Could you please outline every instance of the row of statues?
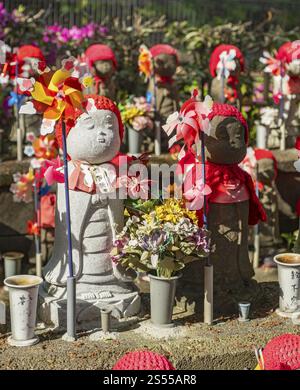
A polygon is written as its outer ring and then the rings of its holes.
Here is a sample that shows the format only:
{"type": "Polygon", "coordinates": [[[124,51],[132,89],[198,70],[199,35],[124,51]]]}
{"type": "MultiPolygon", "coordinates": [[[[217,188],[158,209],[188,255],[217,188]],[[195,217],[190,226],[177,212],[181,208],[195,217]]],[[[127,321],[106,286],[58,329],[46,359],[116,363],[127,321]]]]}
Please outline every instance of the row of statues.
{"type": "MultiPolygon", "coordinates": [[[[123,202],[118,199],[108,199],[105,189],[110,186],[111,173],[107,169],[106,163],[119,165],[118,158],[124,130],[119,110],[113,101],[115,97],[114,75],[118,65],[113,51],[105,45],[95,44],[88,48],[85,54],[87,62],[95,81],[91,94],[87,96],[93,108],[89,113],[76,113],[75,125],[67,126],[67,144],[69,160],[70,203],[71,213],[74,269],[77,281],[77,319],[78,323],[97,321],[100,308],[110,307],[113,311],[113,316],[119,318],[137,314],[140,308],[140,297],[127,274],[113,265],[110,252],[115,235],[115,227],[123,224],[123,202]],[[82,174],[92,170],[99,181],[86,187],[82,174]]],[[[256,179],[264,183],[269,210],[264,210],[257,196],[252,178],[240,165],[246,157],[249,140],[249,129],[240,111],[241,97],[239,86],[239,74],[244,71],[244,59],[240,50],[233,45],[221,45],[213,51],[210,63],[210,71],[213,78],[211,90],[214,103],[210,116],[211,130],[204,140],[207,162],[207,181],[213,190],[209,200],[208,227],[211,232],[215,250],[210,256],[214,265],[215,292],[218,306],[235,308],[238,301],[254,295],[257,287],[253,279],[253,271],[248,252],[248,226],[266,221],[266,211],[272,224],[277,222],[272,200],[276,196],[272,188],[274,180],[275,160],[268,154],[256,150],[256,159],[262,171],[270,171],[271,177],[267,178],[262,174],[256,179]]],[[[45,321],[60,325],[66,320],[66,278],[67,268],[66,209],[64,199],[64,184],[57,184],[56,224],[55,241],[53,255],[44,269],[45,282],[41,294],[42,302],[40,314],[45,321]]],[[[150,50],[154,65],[154,74],[149,81],[148,94],[154,98],[157,120],[163,124],[174,111],[178,110],[179,100],[173,78],[179,63],[178,53],[171,45],[154,45],[150,50]]],[[[291,88],[290,108],[294,106],[295,100],[300,93],[296,87],[300,71],[296,66],[287,67],[286,83],[291,88]]],[[[27,65],[36,57],[41,60],[42,53],[28,50],[31,56],[19,58],[27,65]]],[[[61,125],[56,126],[56,138],[61,143],[61,125]]],[[[287,55],[282,60],[289,65],[296,59],[287,55]]],[[[297,131],[288,133],[293,138],[299,130],[296,125],[297,131]]],[[[271,231],[267,235],[277,237],[277,232],[271,231]]],[[[287,101],[283,101],[284,110],[287,106],[287,101]]],[[[37,132],[39,128],[35,123],[34,127],[37,132]]],[[[284,90],[281,84],[280,93],[284,90]]],[[[288,125],[285,130],[290,131],[288,125]]]]}
{"type": "MultiPolygon", "coordinates": [[[[287,42],[279,48],[275,59],[278,63],[279,68],[284,68],[284,72],[272,71],[273,79],[273,97],[282,100],[279,109],[269,107],[261,109],[261,125],[265,127],[267,131],[266,147],[277,150],[283,142],[286,149],[294,146],[300,122],[300,54],[299,45],[294,42],[287,42]]],[[[153,61],[153,76],[149,79],[147,96],[154,99],[156,118],[160,123],[165,123],[168,116],[178,109],[179,101],[179,96],[174,77],[179,64],[179,54],[174,48],[166,44],[159,44],[149,48],[153,61]]],[[[215,48],[211,55],[209,68],[212,79],[210,91],[213,100],[234,105],[241,109],[242,97],[239,78],[245,69],[245,59],[240,49],[235,46],[227,44],[221,44],[215,48]]],[[[115,102],[116,96],[116,88],[115,78],[118,66],[115,54],[111,48],[103,44],[92,44],[84,53],[87,70],[91,72],[95,81],[93,87],[87,92],[106,96],[115,102]]],[[[43,54],[39,48],[31,45],[26,45],[19,48],[17,54],[19,74],[29,74],[33,72],[32,63],[35,59],[45,61],[43,54]]],[[[25,132],[36,131],[38,118],[34,116],[26,119],[22,116],[18,125],[25,132]]],[[[15,122],[11,134],[11,140],[16,142],[16,129],[17,125],[15,122]]]]}

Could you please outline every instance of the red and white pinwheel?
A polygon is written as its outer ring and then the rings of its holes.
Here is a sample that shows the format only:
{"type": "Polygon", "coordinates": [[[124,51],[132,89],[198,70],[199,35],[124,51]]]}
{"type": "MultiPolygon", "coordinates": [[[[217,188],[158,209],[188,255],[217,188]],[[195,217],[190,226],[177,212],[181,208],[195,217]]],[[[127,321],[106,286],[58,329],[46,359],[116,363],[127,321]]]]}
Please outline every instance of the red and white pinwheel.
{"type": "Polygon", "coordinates": [[[274,56],[273,58],[270,53],[266,51],[264,51],[262,57],[260,57],[259,61],[265,65],[266,65],[264,71],[267,73],[271,73],[275,76],[277,76],[282,75],[283,69],[283,67],[281,61],[274,56]]]}
{"type": "Polygon", "coordinates": [[[50,186],[56,182],[60,183],[64,183],[64,174],[62,173],[63,167],[62,161],[60,159],[58,155],[57,158],[50,161],[51,160],[45,160],[44,163],[45,173],[44,171],[44,176],[47,183],[50,186]]]}
{"type": "Polygon", "coordinates": [[[208,116],[211,111],[213,102],[210,96],[206,96],[205,100],[202,102],[196,100],[198,94],[198,90],[195,90],[191,99],[184,103],[180,111],[172,114],[168,117],[167,122],[163,127],[169,138],[175,129],[176,133],[169,141],[169,148],[176,142],[182,140],[184,141],[184,145],[179,155],[179,159],[183,157],[185,153],[184,151],[185,145],[189,151],[192,146],[200,143],[200,130],[209,135],[210,127],[208,116]]]}
{"type": "Polygon", "coordinates": [[[185,177],[184,184],[184,195],[185,199],[190,203],[186,203],[187,208],[190,210],[199,210],[203,208],[205,196],[210,195],[212,191],[210,187],[206,183],[205,185],[204,179],[202,175],[202,169],[201,164],[197,163],[193,168],[194,169],[189,170],[185,177]]]}

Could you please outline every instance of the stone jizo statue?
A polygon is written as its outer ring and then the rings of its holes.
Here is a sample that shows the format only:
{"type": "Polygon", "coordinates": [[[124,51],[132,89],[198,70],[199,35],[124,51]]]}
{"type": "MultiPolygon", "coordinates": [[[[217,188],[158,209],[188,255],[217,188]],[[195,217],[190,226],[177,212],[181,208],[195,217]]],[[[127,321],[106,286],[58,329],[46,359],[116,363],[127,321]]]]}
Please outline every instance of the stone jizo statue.
{"type": "MultiPolygon", "coordinates": [[[[112,316],[118,318],[131,316],[138,313],[140,306],[140,297],[126,277],[112,263],[110,253],[115,235],[116,227],[122,228],[123,222],[123,201],[109,194],[114,188],[115,171],[113,167],[117,165],[119,151],[123,134],[123,127],[119,111],[114,103],[108,98],[89,94],[88,99],[92,107],[88,113],[77,112],[76,122],[73,128],[68,128],[67,145],[69,160],[69,181],[74,273],[77,280],[76,290],[77,300],[77,323],[89,327],[93,324],[99,324],[100,308],[112,308],[112,316]]],[[[64,184],[58,184],[57,189],[56,228],[53,255],[44,269],[45,282],[41,293],[43,302],[41,312],[43,319],[56,325],[63,325],[65,320],[66,284],[68,274],[67,253],[66,222],[66,214],[64,192],[64,184]]],[[[57,133],[58,142],[61,146],[61,127],[57,126],[57,133]]]]}
{"type": "Polygon", "coordinates": [[[94,44],[89,46],[85,53],[85,56],[95,81],[94,89],[92,92],[98,95],[108,97],[112,100],[116,100],[116,87],[114,77],[117,67],[117,63],[115,55],[112,49],[106,45],[100,44],[94,44]]]}

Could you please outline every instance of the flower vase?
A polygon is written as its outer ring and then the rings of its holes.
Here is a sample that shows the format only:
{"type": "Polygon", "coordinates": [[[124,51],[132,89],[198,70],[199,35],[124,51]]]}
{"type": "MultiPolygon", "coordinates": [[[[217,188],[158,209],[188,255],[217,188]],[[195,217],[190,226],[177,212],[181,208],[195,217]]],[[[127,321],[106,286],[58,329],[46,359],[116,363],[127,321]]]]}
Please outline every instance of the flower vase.
{"type": "Polygon", "coordinates": [[[128,143],[129,153],[134,155],[139,154],[141,153],[142,135],[140,131],[137,131],[130,127],[128,127],[128,143]]]}
{"type": "Polygon", "coordinates": [[[20,252],[7,252],[3,254],[4,263],[5,277],[6,278],[16,275],[19,275],[21,272],[22,259],[24,258],[24,254],[20,252]]]}
{"type": "Polygon", "coordinates": [[[8,339],[8,344],[15,346],[30,346],[35,344],[40,340],[35,335],[37,304],[39,285],[42,283],[43,279],[37,276],[31,275],[17,275],[6,278],[4,281],[5,286],[7,286],[9,291],[10,313],[12,335],[8,339]]]}
{"type": "Polygon", "coordinates": [[[276,311],[278,315],[291,318],[293,314],[300,311],[300,255],[295,253],[283,253],[275,256],[274,259],[277,265],[278,269],[278,278],[280,290],[279,307],[276,311]]]}
{"type": "Polygon", "coordinates": [[[169,328],[174,326],[172,319],[174,302],[177,283],[178,279],[183,275],[174,276],[170,278],[165,278],[156,276],[149,274],[150,282],[150,293],[151,315],[151,321],[155,326],[165,328],[169,328]]]}

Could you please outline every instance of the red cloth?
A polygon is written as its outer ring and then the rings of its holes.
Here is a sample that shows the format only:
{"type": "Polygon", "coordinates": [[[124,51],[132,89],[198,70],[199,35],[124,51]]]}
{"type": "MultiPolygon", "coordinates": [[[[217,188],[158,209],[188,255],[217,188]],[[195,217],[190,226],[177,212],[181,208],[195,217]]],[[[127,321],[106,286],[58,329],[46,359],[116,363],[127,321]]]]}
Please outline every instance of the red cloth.
{"type": "Polygon", "coordinates": [[[159,44],[155,45],[150,48],[150,52],[153,58],[161,54],[174,55],[178,65],[179,60],[178,59],[178,53],[176,49],[171,46],[167,44],[159,44]]]}
{"type": "Polygon", "coordinates": [[[207,196],[208,202],[209,202],[210,197],[220,185],[232,180],[238,180],[245,185],[248,191],[249,195],[249,214],[248,221],[249,225],[256,225],[260,221],[266,221],[266,214],[259,200],[256,195],[253,181],[250,175],[238,166],[238,164],[224,165],[215,164],[207,161],[206,164],[206,182],[210,187],[212,191],[212,194],[207,196]]]}
{"type": "Polygon", "coordinates": [[[44,228],[55,227],[55,212],[56,198],[56,194],[50,193],[41,197],[41,227],[44,228]]]}
{"type": "Polygon", "coordinates": [[[36,58],[42,61],[45,61],[44,55],[39,47],[31,45],[23,45],[25,46],[20,46],[17,52],[17,58],[18,62],[23,62],[25,58],[30,58],[28,57],[35,58],[36,58]]]}
{"type": "Polygon", "coordinates": [[[300,150],[300,136],[298,136],[295,143],[295,148],[298,150],[300,150]]]}
{"type": "Polygon", "coordinates": [[[254,149],[255,156],[256,160],[266,159],[270,159],[273,160],[274,164],[275,175],[276,177],[278,172],[277,161],[274,155],[270,150],[264,149],[254,149]]]}
{"type": "Polygon", "coordinates": [[[114,68],[117,68],[117,63],[115,55],[113,51],[109,46],[102,44],[93,44],[86,49],[85,55],[88,60],[88,63],[90,67],[92,67],[95,61],[106,60],[111,60],[114,66],[114,68]]]}
{"type": "Polygon", "coordinates": [[[264,370],[295,370],[300,369],[300,336],[292,334],[285,334],[278,336],[269,341],[263,350],[264,366],[264,370]]]}
{"type": "Polygon", "coordinates": [[[216,77],[216,73],[217,65],[220,59],[220,54],[225,51],[228,53],[233,48],[236,52],[236,57],[238,58],[240,65],[241,71],[243,72],[245,67],[243,54],[241,52],[236,46],[227,44],[221,44],[216,47],[213,51],[210,58],[209,66],[210,72],[212,77],[216,77]]]}
{"type": "MultiPolygon", "coordinates": [[[[119,109],[109,98],[102,96],[95,95],[86,95],[85,97],[86,99],[91,98],[94,100],[97,109],[108,110],[112,112],[116,115],[118,120],[119,128],[120,139],[123,140],[124,129],[119,109]]],[[[83,113],[80,109],[74,109],[74,116],[72,121],[66,122],[66,134],[68,134],[75,125],[76,121],[83,113]]],[[[61,121],[58,121],[56,125],[56,138],[61,149],[62,147],[62,128],[61,121]]]]}
{"type": "Polygon", "coordinates": [[[300,41],[295,41],[293,42],[289,41],[291,42],[287,42],[280,47],[277,53],[276,58],[284,63],[289,63],[293,61],[293,60],[300,59],[300,41]]]}
{"type": "Polygon", "coordinates": [[[116,363],[113,368],[113,370],[175,370],[174,366],[171,364],[165,356],[149,351],[133,351],[135,352],[130,352],[126,354],[120,359],[116,363]]]}

